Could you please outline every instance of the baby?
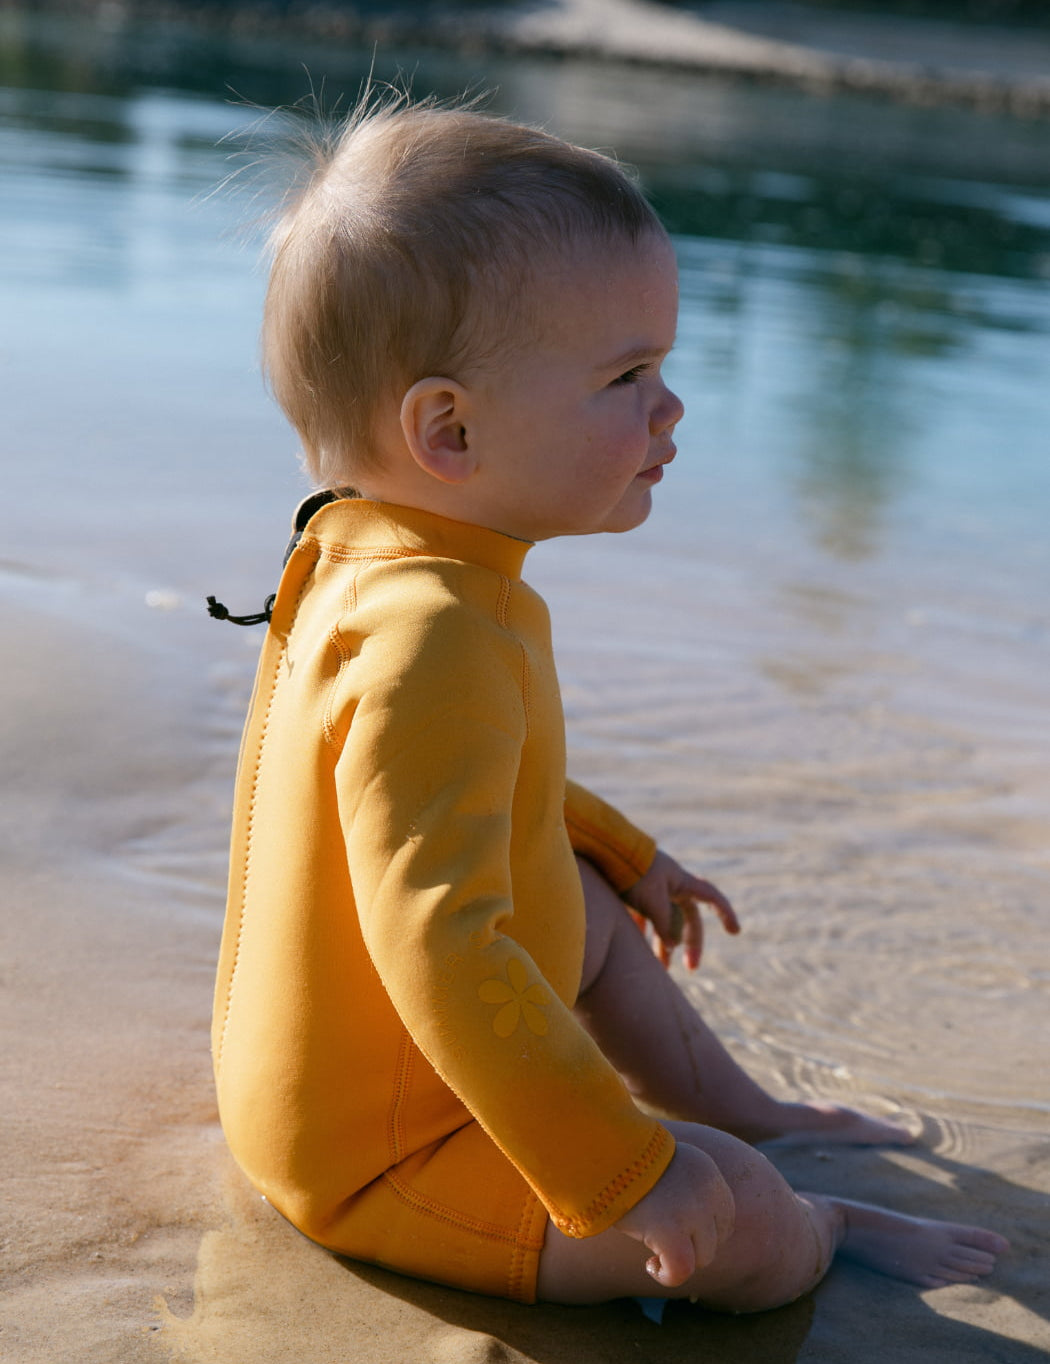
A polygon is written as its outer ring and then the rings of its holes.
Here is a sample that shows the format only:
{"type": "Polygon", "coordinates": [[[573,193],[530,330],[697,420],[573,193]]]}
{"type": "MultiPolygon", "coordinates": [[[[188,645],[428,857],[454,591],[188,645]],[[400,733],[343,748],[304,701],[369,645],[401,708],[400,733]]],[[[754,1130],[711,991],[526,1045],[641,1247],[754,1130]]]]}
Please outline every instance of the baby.
{"type": "Polygon", "coordinates": [[[602,800],[565,779],[564,726],[544,604],[520,579],[529,546],[554,536],[628,530],[644,521],[668,464],[682,405],[660,376],[676,330],[677,272],[671,242],[640,192],[614,161],[530,129],[467,110],[392,102],[360,110],[314,166],[276,231],[263,338],[268,375],[323,493],[304,504],[271,617],[239,763],[228,904],[212,1037],[221,1117],[231,1149],[253,1183],[294,1225],[327,1248],[416,1276],[523,1301],[589,1302],[660,1292],[736,1312],[777,1307],[818,1283],[836,1251],[928,1288],[985,1276],[1007,1244],[997,1234],[792,1191],[753,1143],[780,1137],[903,1143],[904,1127],[827,1104],[777,1102],[737,1067],[664,969],[679,944],[690,969],[700,961],[702,903],[736,933],[734,909],[713,885],[690,874],[602,800]]]}

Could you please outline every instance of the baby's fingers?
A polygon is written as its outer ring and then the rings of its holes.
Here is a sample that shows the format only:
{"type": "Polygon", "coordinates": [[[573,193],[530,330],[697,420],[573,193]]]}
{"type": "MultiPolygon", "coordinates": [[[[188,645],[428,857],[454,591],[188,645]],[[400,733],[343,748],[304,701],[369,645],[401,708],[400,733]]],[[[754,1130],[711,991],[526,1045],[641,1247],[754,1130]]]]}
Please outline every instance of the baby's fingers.
{"type": "Polygon", "coordinates": [[[690,1278],[696,1269],[696,1258],[694,1246],[689,1236],[681,1233],[647,1237],[644,1243],[653,1253],[646,1263],[646,1270],[654,1280],[668,1289],[677,1287],[690,1278]]]}
{"type": "Polygon", "coordinates": [[[684,945],[686,963],[692,970],[699,961],[699,951],[694,950],[698,934],[702,941],[702,929],[699,923],[699,914],[694,904],[685,900],[681,902],[672,901],[670,908],[670,923],[664,932],[655,926],[655,939],[654,948],[659,959],[665,967],[669,967],[676,947],[680,944],[684,945]]]}
{"type": "Polygon", "coordinates": [[[725,895],[710,882],[690,876],[688,885],[683,888],[691,899],[707,904],[714,910],[724,929],[732,935],[740,932],[740,924],[733,906],[725,895]]]}
{"type": "Polygon", "coordinates": [[[676,904],[677,920],[680,926],[677,941],[681,943],[685,965],[690,970],[696,970],[701,962],[703,943],[703,924],[698,906],[692,899],[684,900],[676,904]]]}

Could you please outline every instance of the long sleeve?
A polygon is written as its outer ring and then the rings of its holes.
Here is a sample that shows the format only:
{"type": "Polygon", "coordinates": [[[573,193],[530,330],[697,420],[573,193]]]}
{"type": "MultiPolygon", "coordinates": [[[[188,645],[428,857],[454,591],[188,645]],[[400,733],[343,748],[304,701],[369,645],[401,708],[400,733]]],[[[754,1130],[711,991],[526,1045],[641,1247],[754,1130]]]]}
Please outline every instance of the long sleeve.
{"type": "Polygon", "coordinates": [[[653,839],[635,826],[617,810],[599,797],[574,781],[566,780],[565,816],[566,824],[573,850],[593,862],[618,892],[625,892],[649,870],[656,852],[656,845],[653,839]]]}
{"type": "MultiPolygon", "coordinates": [[[[566,822],[564,726],[544,604],[520,579],[522,543],[410,509],[345,499],[317,511],[286,566],[268,630],[239,762],[227,913],[216,985],[213,1050],[221,1117],[230,1147],[253,1182],[293,1223],[324,1244],[361,1250],[339,1230],[358,1193],[429,1155],[476,1118],[567,1234],[589,1235],[608,1227],[651,1189],[673,1156],[673,1137],[639,1108],[572,1012],[580,982],[585,933],[582,890],[566,822]]],[[[575,821],[597,853],[628,866],[641,845],[609,830],[609,819],[581,796],[575,821]]]]}
{"type": "MultiPolygon", "coordinates": [[[[647,1192],[670,1160],[674,1142],[662,1127],[636,1107],[618,1075],[571,1012],[576,982],[549,944],[581,932],[580,892],[559,805],[543,794],[551,784],[544,765],[561,757],[552,732],[560,722],[537,703],[536,663],[526,639],[499,621],[457,605],[427,613],[416,630],[401,609],[396,658],[373,660],[375,683],[357,700],[336,770],[339,807],[362,937],[384,987],[416,1045],[537,1191],[557,1226],[571,1235],[589,1235],[605,1229],[647,1192]],[[556,869],[544,888],[529,878],[529,848],[540,848],[556,869]]],[[[398,615],[398,592],[381,609],[398,615]]],[[[420,599],[418,582],[400,604],[420,599]]],[[[543,606],[530,593],[525,613],[543,606]]]]}

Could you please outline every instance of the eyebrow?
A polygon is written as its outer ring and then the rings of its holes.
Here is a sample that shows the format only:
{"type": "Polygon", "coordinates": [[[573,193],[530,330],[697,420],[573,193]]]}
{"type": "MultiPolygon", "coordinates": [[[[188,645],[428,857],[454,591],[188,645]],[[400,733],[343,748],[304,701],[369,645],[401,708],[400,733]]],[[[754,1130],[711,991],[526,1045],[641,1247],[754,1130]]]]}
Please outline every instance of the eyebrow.
{"type": "Polygon", "coordinates": [[[599,367],[604,370],[627,369],[644,361],[648,361],[658,358],[662,359],[669,352],[662,347],[641,345],[633,348],[611,359],[599,367]]]}

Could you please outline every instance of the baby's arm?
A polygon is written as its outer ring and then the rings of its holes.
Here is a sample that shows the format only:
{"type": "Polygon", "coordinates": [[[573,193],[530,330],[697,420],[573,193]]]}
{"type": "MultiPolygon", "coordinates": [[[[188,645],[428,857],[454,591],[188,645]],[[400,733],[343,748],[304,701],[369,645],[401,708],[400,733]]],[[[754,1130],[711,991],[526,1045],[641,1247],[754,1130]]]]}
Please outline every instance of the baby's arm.
{"type": "Polygon", "coordinates": [[[566,783],[565,819],[574,851],[595,866],[606,880],[634,911],[653,924],[656,936],[656,950],[664,966],[669,965],[675,947],[682,943],[687,967],[694,970],[699,964],[702,948],[702,928],[698,904],[711,904],[728,933],[739,933],[739,924],[731,904],[715,886],[686,872],[671,856],[657,849],[654,841],[598,796],[571,780],[566,783]]]}
{"type": "Polygon", "coordinates": [[[536,1190],[558,1228],[569,1236],[597,1235],[653,1186],[673,1156],[674,1142],[667,1130],[635,1104],[621,1077],[573,1013],[583,924],[572,898],[580,888],[545,765],[544,729],[555,719],[539,690],[524,694],[520,643],[506,628],[435,593],[434,611],[420,626],[401,615],[399,637],[372,639],[370,661],[376,679],[358,701],[334,770],[340,817],[362,941],[386,994],[416,1047],[536,1190]],[[518,807],[517,864],[512,814],[518,807]],[[517,800],[523,783],[531,798],[517,800]]]}
{"type": "Polygon", "coordinates": [[[694,971],[699,964],[702,952],[703,930],[699,906],[705,903],[713,908],[726,931],[734,935],[740,931],[738,919],[728,899],[711,883],[690,874],[665,852],[658,850],[647,872],[621,895],[627,904],[652,923],[656,938],[656,948],[663,965],[669,965],[675,948],[681,943],[687,968],[694,971]]]}
{"type": "Polygon", "coordinates": [[[666,1289],[676,1287],[713,1260],[719,1248],[732,1235],[735,1219],[735,1206],[732,1193],[714,1161],[697,1148],[680,1141],[669,1166],[653,1188],[615,1224],[615,1229],[643,1243],[652,1253],[646,1264],[647,1272],[666,1289]]]}
{"type": "Polygon", "coordinates": [[[657,850],[653,839],[634,825],[620,812],[594,793],[570,779],[566,781],[565,821],[573,851],[595,865],[608,883],[620,894],[633,885],[649,870],[657,850]]]}

